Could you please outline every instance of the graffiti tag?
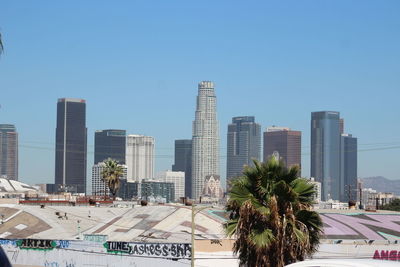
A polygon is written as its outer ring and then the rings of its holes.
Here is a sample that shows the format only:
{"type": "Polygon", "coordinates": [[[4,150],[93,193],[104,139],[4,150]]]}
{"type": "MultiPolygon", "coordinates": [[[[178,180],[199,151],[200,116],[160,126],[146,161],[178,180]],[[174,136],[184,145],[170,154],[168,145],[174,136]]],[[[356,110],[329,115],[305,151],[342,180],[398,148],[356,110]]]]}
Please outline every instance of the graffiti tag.
{"type": "Polygon", "coordinates": [[[119,242],[109,241],[103,244],[107,251],[107,252],[114,253],[122,253],[135,255],[142,256],[169,257],[174,258],[189,258],[191,254],[191,244],[169,243],[141,243],[123,242],[119,242]]]}

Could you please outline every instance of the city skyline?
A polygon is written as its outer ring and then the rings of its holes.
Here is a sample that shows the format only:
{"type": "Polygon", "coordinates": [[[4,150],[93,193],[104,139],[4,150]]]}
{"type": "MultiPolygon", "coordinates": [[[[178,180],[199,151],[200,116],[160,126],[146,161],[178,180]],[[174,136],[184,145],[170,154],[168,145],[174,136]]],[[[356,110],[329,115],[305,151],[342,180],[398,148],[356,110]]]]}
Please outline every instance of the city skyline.
{"type": "Polygon", "coordinates": [[[1,94],[0,123],[15,124],[19,133],[19,179],[30,184],[52,182],[54,174],[54,131],[56,124],[54,109],[54,99],[67,96],[87,99],[88,167],[93,165],[94,131],[100,129],[125,129],[130,133],[154,136],[157,141],[156,154],[156,171],[167,170],[173,163],[174,139],[190,138],[197,82],[206,79],[214,81],[218,89],[221,146],[220,155],[221,179],[225,179],[226,153],[226,127],[233,116],[245,114],[255,116],[263,129],[272,125],[284,125],[302,132],[302,163],[304,176],[309,176],[310,133],[309,114],[317,110],[338,110],[345,117],[347,125],[351,125],[351,133],[359,139],[358,147],[359,177],[380,175],[393,179],[400,179],[395,169],[387,166],[396,166],[400,153],[399,124],[395,123],[400,115],[398,107],[400,76],[397,71],[400,67],[400,37],[395,26],[400,20],[397,13],[400,3],[390,1],[383,4],[365,0],[362,6],[346,1],[331,3],[272,3],[256,2],[252,5],[204,2],[194,4],[184,3],[129,3],[94,5],[88,2],[79,4],[79,12],[74,3],[64,3],[61,8],[49,3],[23,3],[5,0],[0,11],[0,25],[5,50],[0,59],[0,88],[1,94]],[[105,36],[113,42],[104,42],[105,36]],[[204,19],[197,19],[200,12],[204,19]]]}

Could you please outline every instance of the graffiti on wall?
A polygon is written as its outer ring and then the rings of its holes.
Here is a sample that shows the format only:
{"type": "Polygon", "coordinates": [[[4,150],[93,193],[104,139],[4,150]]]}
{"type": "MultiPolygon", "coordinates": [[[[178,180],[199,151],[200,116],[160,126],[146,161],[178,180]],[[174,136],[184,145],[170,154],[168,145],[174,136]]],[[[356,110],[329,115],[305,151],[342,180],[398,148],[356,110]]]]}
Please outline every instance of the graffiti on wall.
{"type": "Polygon", "coordinates": [[[88,234],[84,234],[84,239],[85,241],[89,241],[99,243],[103,243],[107,241],[107,235],[88,234]]]}
{"type": "Polygon", "coordinates": [[[189,258],[191,255],[191,245],[186,243],[144,243],[122,242],[109,241],[104,243],[104,246],[107,250],[107,252],[114,253],[122,253],[140,256],[167,257],[170,258],[189,258]]]}
{"type": "Polygon", "coordinates": [[[379,250],[375,250],[375,252],[373,258],[373,259],[386,260],[396,261],[400,261],[400,251],[396,250],[381,250],[379,253],[379,250]]]}
{"type": "Polygon", "coordinates": [[[377,240],[400,239],[400,215],[367,214],[356,214],[350,215],[330,213],[322,213],[321,217],[324,224],[324,238],[329,239],[360,239],[377,240]]]}
{"type": "Polygon", "coordinates": [[[22,239],[16,241],[16,245],[21,249],[25,249],[44,250],[51,250],[55,248],[56,246],[56,242],[52,240],[38,239],[22,239]]]}

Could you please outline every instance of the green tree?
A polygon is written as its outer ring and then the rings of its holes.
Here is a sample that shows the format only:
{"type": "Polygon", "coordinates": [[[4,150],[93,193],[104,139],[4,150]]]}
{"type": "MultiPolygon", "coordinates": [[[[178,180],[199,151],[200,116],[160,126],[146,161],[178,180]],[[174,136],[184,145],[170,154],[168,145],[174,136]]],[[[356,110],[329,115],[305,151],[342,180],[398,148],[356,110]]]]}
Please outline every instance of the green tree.
{"type": "Polygon", "coordinates": [[[389,203],[382,206],[381,209],[385,210],[396,211],[400,211],[400,199],[395,199],[393,200],[389,203]]]}
{"type": "Polygon", "coordinates": [[[273,157],[265,163],[254,161],[254,167],[247,167],[244,171],[243,176],[233,181],[226,209],[230,214],[230,218],[225,226],[227,234],[236,238],[234,245],[234,253],[239,254],[240,266],[264,266],[279,267],[304,259],[316,251],[322,229],[322,222],[319,214],[311,210],[313,202],[314,186],[305,179],[298,177],[298,167],[287,169],[284,164],[273,157]]]}
{"type": "Polygon", "coordinates": [[[115,199],[115,196],[119,188],[120,183],[120,179],[123,175],[123,168],[116,160],[109,158],[107,160],[103,161],[104,165],[104,168],[102,172],[102,180],[104,181],[105,185],[105,196],[106,194],[106,185],[107,185],[110,191],[113,196],[113,199],[115,199]]]}

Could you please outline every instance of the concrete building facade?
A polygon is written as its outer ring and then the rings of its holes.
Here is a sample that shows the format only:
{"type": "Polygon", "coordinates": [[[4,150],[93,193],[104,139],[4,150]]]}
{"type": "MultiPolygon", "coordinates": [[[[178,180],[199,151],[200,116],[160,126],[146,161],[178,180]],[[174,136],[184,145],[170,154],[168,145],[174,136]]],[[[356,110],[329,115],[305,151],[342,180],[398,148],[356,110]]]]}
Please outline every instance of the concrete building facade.
{"type": "Polygon", "coordinates": [[[58,99],[57,108],[56,144],[55,159],[55,184],[60,186],[61,190],[70,192],[85,193],[86,191],[86,176],[87,154],[87,139],[86,116],[86,101],[82,99],[68,98],[58,99]]]}
{"type": "Polygon", "coordinates": [[[207,175],[219,175],[219,129],[217,117],[217,112],[216,108],[217,104],[215,91],[213,82],[207,81],[199,82],[198,89],[197,103],[196,107],[195,118],[193,122],[192,151],[192,198],[198,200],[201,195],[207,175]]]}
{"type": "Polygon", "coordinates": [[[5,177],[12,180],[18,180],[18,134],[14,125],[10,124],[0,124],[0,177],[5,177]]]}
{"type": "Polygon", "coordinates": [[[143,179],[150,179],[154,178],[154,155],[155,141],[153,137],[141,135],[128,135],[126,143],[126,163],[128,170],[127,174],[127,178],[128,182],[139,182],[143,179]]]}
{"type": "Polygon", "coordinates": [[[253,159],[260,161],[261,139],[261,128],[260,124],[256,123],[254,116],[243,116],[232,118],[232,123],[228,125],[227,142],[227,188],[229,188],[229,182],[236,177],[241,176],[244,168],[244,166],[253,166],[253,159]]]}
{"type": "Polygon", "coordinates": [[[158,173],[157,176],[157,180],[161,181],[162,182],[169,182],[174,184],[174,190],[175,192],[173,201],[179,201],[181,197],[185,197],[185,173],[180,171],[171,171],[167,170],[169,171],[163,171],[158,173]]]}

